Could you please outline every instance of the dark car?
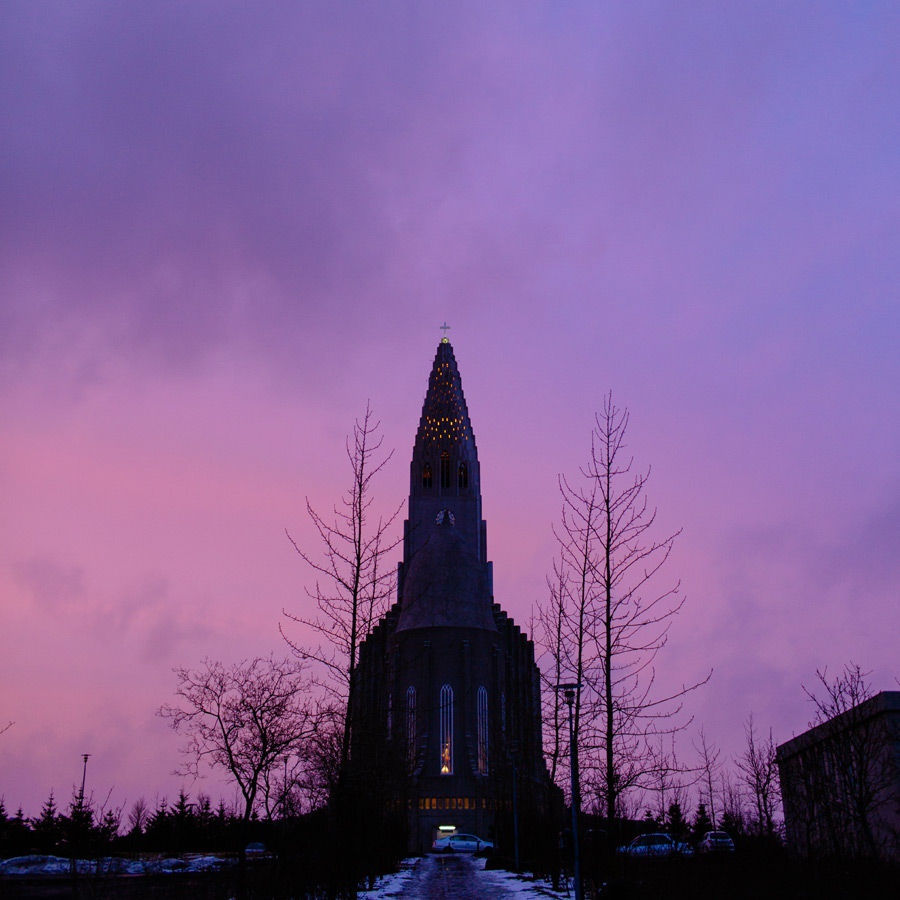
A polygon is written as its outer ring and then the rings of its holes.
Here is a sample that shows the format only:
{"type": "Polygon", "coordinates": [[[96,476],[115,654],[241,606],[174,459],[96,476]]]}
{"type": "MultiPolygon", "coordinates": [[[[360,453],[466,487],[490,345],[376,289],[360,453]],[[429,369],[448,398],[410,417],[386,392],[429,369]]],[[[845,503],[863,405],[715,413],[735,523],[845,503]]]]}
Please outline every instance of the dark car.
{"type": "Polygon", "coordinates": [[[617,852],[630,856],[644,858],[664,858],[679,855],[689,855],[693,852],[689,845],[682,843],[676,843],[669,835],[662,833],[654,833],[638,836],[627,845],[619,848],[617,852]]]}

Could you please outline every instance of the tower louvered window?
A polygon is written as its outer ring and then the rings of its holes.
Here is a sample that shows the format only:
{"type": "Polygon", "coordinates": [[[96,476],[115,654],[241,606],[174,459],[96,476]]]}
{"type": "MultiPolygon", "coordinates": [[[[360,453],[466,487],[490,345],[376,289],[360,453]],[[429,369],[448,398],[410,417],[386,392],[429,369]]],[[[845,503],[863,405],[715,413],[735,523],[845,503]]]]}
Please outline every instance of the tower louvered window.
{"type": "Polygon", "coordinates": [[[422,471],[422,484],[423,488],[432,488],[432,470],[430,464],[426,462],[422,471]]]}
{"type": "Polygon", "coordinates": [[[440,768],[441,774],[453,774],[453,755],[452,750],[453,728],[453,692],[450,684],[446,684],[441,688],[440,701],[440,768]]]}
{"type": "Polygon", "coordinates": [[[464,462],[459,464],[458,475],[458,485],[459,489],[468,489],[468,474],[466,465],[464,462]]]}
{"type": "Polygon", "coordinates": [[[488,728],[488,697],[485,686],[480,686],[477,693],[477,722],[478,770],[480,774],[484,775],[488,774],[489,743],[488,728]]]}
{"type": "Polygon", "coordinates": [[[441,489],[448,489],[451,485],[451,464],[449,454],[445,451],[441,453],[440,466],[441,489]]]}

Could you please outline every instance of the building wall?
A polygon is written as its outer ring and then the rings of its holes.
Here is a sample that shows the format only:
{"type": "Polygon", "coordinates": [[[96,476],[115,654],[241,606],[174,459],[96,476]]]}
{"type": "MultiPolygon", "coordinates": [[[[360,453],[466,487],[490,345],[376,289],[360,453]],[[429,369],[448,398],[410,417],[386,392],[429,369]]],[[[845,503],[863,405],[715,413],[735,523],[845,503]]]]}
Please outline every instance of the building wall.
{"type": "Polygon", "coordinates": [[[547,776],[542,753],[539,678],[532,644],[513,621],[495,604],[496,631],[447,627],[395,632],[399,611],[396,605],[361,646],[358,685],[354,706],[355,734],[352,769],[363,774],[375,760],[393,760],[385,769],[400,774],[388,790],[387,805],[407,809],[410,852],[427,852],[441,824],[490,839],[504,839],[504,822],[512,813],[512,747],[515,751],[519,808],[540,809],[546,805],[547,776]],[[441,773],[441,688],[447,683],[453,688],[453,764],[451,773],[441,773]],[[486,771],[479,771],[478,688],[486,688],[488,753],[486,771]],[[411,743],[408,731],[408,688],[413,687],[416,698],[416,736],[411,743]]]}
{"type": "Polygon", "coordinates": [[[777,751],[785,818],[786,840],[792,849],[806,855],[872,856],[900,861],[900,692],[882,692],[869,700],[779,746],[777,751]]]}

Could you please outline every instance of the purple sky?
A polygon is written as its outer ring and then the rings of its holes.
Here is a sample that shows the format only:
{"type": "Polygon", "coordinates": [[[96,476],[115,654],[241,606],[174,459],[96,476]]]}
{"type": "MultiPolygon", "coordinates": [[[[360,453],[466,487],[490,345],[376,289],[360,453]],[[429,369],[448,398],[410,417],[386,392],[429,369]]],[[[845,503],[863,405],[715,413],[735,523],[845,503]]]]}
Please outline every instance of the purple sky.
{"type": "Polygon", "coordinates": [[[812,713],[802,691],[819,667],[859,662],[878,689],[896,689],[900,568],[900,114],[900,7],[894,2],[441,3],[5,2],[0,4],[0,589],[0,726],[0,797],[34,815],[51,789],[66,801],[89,751],[88,788],[117,805],[177,792],[178,739],[153,712],[174,693],[173,666],[284,651],[277,629],[283,607],[302,614],[309,577],[282,530],[312,548],[303,497],[326,510],[347,485],[343,438],[369,398],[396,453],[378,490],[386,508],[406,495],[412,444],[441,323],[447,319],[478,444],[497,600],[523,625],[543,596],[553,553],[550,526],[560,510],[555,478],[585,462],[592,416],[607,389],[631,412],[630,444],[639,465],[653,464],[649,488],[662,530],[685,528],[668,568],[689,598],[661,661],[663,681],[676,684],[715,669],[710,684],[690,700],[691,713],[727,754],[740,750],[747,714],[781,741],[804,729],[812,713]]]}

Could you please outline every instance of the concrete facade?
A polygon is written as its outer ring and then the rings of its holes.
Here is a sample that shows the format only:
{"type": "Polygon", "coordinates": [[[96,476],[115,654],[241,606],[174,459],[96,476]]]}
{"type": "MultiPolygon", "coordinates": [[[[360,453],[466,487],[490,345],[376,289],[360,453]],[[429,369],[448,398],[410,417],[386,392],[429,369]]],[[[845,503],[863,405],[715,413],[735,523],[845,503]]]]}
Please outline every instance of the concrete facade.
{"type": "Polygon", "coordinates": [[[785,819],[786,841],[792,849],[804,855],[827,855],[882,858],[900,861],[900,691],[880,693],[779,746],[777,752],[785,819]]]}

